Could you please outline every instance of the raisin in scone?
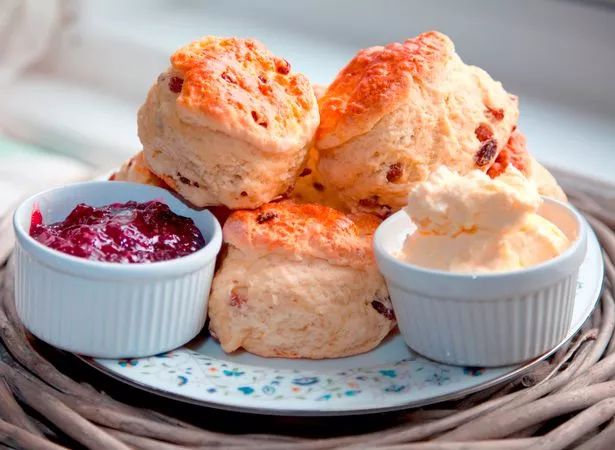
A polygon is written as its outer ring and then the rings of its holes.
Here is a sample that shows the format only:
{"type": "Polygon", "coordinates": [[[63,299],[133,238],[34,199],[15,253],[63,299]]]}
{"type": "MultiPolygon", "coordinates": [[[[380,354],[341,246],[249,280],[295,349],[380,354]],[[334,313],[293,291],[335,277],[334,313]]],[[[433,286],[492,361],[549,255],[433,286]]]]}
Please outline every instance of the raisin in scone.
{"type": "Polygon", "coordinates": [[[322,177],[318,170],[318,152],[313,146],[309,151],[305,166],[300,173],[294,188],[289,197],[299,203],[312,203],[319,204],[337,209],[343,211],[347,210],[344,203],[340,200],[336,189],[322,179],[322,177]]]}
{"type": "Polygon", "coordinates": [[[318,167],[324,186],[336,190],[347,209],[386,215],[406,205],[408,193],[414,184],[424,180],[434,168],[444,165],[460,173],[466,173],[477,168],[487,171],[508,141],[518,118],[517,98],[509,94],[482,69],[465,64],[455,52],[454,45],[448,37],[438,32],[427,32],[404,42],[363,49],[340,72],[319,100],[321,122],[316,134],[315,144],[319,154],[318,167]]]}
{"type": "Polygon", "coordinates": [[[319,121],[317,102],[310,82],[301,74],[293,72],[288,61],[274,55],[257,40],[207,36],[180,49],[171,56],[171,66],[159,76],[138,113],[138,132],[149,168],[183,197],[196,206],[224,205],[232,209],[257,207],[292,189],[305,159],[319,121]]]}
{"type": "Polygon", "coordinates": [[[226,222],[223,232],[228,252],[215,276],[209,301],[210,329],[227,353],[241,348],[261,356],[316,359],[349,356],[367,351],[378,345],[396,324],[385,283],[376,266],[372,250],[372,236],[381,220],[369,214],[347,215],[322,205],[298,204],[289,200],[267,204],[254,211],[235,211],[226,222]]]}

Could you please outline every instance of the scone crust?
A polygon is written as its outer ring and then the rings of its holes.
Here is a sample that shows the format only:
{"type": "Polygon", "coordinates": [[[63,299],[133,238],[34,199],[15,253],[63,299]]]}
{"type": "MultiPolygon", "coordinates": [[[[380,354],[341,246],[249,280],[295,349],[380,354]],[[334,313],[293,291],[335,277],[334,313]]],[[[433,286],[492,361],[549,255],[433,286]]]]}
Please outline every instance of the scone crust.
{"type": "Polygon", "coordinates": [[[396,324],[385,283],[374,264],[361,268],[333,265],[321,258],[305,257],[300,259],[278,253],[251,255],[229,244],[228,253],[214,279],[209,300],[210,330],[227,353],[241,348],[264,357],[305,358],[319,359],[349,356],[368,351],[377,346],[396,324]]]}
{"type": "Polygon", "coordinates": [[[140,151],[122,164],[119,170],[111,175],[110,180],[115,181],[125,181],[161,187],[168,188],[167,184],[160,178],[153,173],[146,162],[143,151],[140,151]]]}
{"type": "Polygon", "coordinates": [[[290,64],[285,60],[275,56],[261,43],[253,39],[227,38],[206,36],[181,48],[171,56],[172,69],[184,80],[177,101],[178,112],[186,122],[207,127],[240,138],[264,151],[289,151],[304,147],[311,138],[318,124],[318,110],[313,88],[305,76],[291,71],[290,64]]]}
{"type": "Polygon", "coordinates": [[[517,129],[515,129],[512,133],[505,147],[498,155],[494,163],[487,172],[493,179],[504,172],[509,164],[516,168],[525,175],[528,176],[530,171],[531,158],[527,149],[527,140],[524,134],[517,129]]]}
{"type": "Polygon", "coordinates": [[[412,83],[420,83],[423,78],[430,82],[438,76],[438,70],[443,68],[454,53],[454,45],[448,37],[438,32],[430,31],[401,43],[395,43],[363,49],[339,73],[319,102],[320,114],[320,124],[316,137],[316,144],[320,150],[338,146],[354,137],[367,132],[385,115],[400,105],[408,97],[409,87],[412,83]]]}
{"type": "Polygon", "coordinates": [[[234,211],[223,227],[227,252],[213,281],[208,307],[211,331],[227,353],[241,348],[261,356],[293,358],[328,358],[348,356],[368,351],[378,345],[396,324],[392,306],[384,279],[378,270],[372,249],[372,236],[380,220],[368,214],[345,214],[322,205],[300,204],[288,200],[265,205],[254,211],[234,211]]]}
{"type": "Polygon", "coordinates": [[[322,258],[333,264],[360,267],[374,263],[372,248],[372,236],[381,220],[372,215],[363,213],[347,214],[322,205],[294,203],[291,199],[267,204],[255,210],[242,210],[233,212],[225,224],[223,231],[225,241],[245,252],[268,253],[281,253],[322,258]]]}

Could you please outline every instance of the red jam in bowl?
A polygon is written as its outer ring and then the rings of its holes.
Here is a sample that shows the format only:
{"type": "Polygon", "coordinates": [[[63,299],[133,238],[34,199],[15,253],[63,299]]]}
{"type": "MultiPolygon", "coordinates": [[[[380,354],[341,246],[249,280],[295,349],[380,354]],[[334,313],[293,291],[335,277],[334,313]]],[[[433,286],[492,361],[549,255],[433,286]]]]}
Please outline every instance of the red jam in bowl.
{"type": "Polygon", "coordinates": [[[155,200],[143,203],[132,201],[125,203],[116,203],[100,207],[94,207],[84,204],[77,205],[64,221],[46,225],[40,212],[35,208],[32,214],[30,234],[34,239],[46,246],[70,255],[97,261],[120,263],[146,263],[170,260],[191,254],[205,246],[205,241],[200,231],[190,218],[180,216],[171,211],[168,206],[155,200]]]}

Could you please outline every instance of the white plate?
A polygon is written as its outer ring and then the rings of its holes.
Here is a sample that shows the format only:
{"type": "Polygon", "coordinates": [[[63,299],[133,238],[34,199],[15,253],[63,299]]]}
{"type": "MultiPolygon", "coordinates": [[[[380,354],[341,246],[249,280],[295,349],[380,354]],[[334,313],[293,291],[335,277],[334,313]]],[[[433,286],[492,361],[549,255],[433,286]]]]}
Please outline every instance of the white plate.
{"type": "MultiPolygon", "coordinates": [[[[353,357],[318,361],[262,358],[245,352],[226,355],[215,341],[204,333],[186,346],[165,354],[146,358],[114,360],[83,358],[89,364],[126,383],[166,397],[209,407],[265,414],[308,416],[364,414],[421,406],[459,397],[481,390],[517,376],[554,352],[557,348],[539,358],[519,365],[485,369],[457,367],[436,363],[414,353],[407,347],[399,334],[394,334],[373,351],[353,357]]],[[[581,267],[571,327],[562,345],[576,333],[594,309],[601,290],[603,273],[603,262],[600,248],[594,232],[590,230],[587,256],[581,267]]]]}

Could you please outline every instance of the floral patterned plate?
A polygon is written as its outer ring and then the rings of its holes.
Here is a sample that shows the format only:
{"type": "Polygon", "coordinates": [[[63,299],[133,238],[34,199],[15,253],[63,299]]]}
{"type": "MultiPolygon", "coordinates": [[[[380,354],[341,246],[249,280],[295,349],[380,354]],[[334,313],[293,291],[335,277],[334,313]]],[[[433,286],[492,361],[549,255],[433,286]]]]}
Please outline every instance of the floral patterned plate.
{"type": "MultiPolygon", "coordinates": [[[[146,358],[113,360],[83,358],[89,364],[126,383],[166,397],[210,407],[266,414],[295,415],[341,415],[371,413],[420,406],[460,397],[502,382],[518,375],[557,350],[520,365],[495,368],[458,367],[436,363],[412,352],[397,332],[372,351],[358,356],[321,361],[273,359],[262,358],[245,352],[226,355],[217,343],[204,333],[185,346],[170,352],[146,358]]],[[[590,231],[587,256],[580,270],[576,299],[571,327],[562,345],[576,333],[595,307],[602,285],[603,263],[600,247],[594,234],[590,231]]]]}

